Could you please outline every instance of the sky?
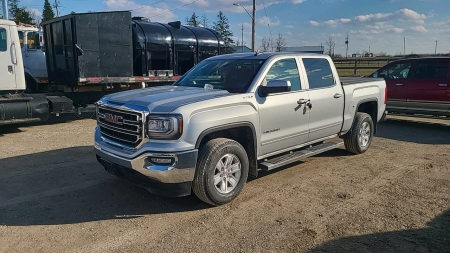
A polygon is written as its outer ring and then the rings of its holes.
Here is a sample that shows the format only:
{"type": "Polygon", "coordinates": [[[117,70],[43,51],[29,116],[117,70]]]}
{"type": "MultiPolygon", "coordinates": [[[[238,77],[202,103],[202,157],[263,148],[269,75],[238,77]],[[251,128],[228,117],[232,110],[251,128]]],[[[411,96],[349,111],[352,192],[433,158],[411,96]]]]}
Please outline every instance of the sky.
{"type": "MultiPolygon", "coordinates": [[[[261,40],[270,36],[275,38],[280,34],[285,38],[288,46],[309,46],[326,45],[326,41],[331,37],[335,43],[335,53],[345,55],[346,51],[345,36],[349,35],[348,54],[361,53],[366,50],[376,54],[382,52],[390,54],[409,53],[434,53],[437,45],[437,53],[450,53],[450,0],[256,0],[256,37],[255,42],[257,49],[261,44],[261,40]]],[[[99,0],[59,0],[60,14],[65,15],[73,11],[78,12],[124,10],[131,10],[134,16],[142,16],[149,17],[151,21],[159,22],[184,21],[194,12],[199,16],[206,15],[211,26],[217,19],[217,15],[221,10],[229,20],[234,40],[241,40],[242,32],[240,27],[244,26],[244,44],[251,47],[251,25],[252,17],[246,13],[245,9],[252,13],[252,0],[99,0]],[[232,3],[238,3],[245,7],[236,6],[232,3]]],[[[37,15],[41,14],[44,0],[21,0],[19,5],[35,11],[37,15]]]]}

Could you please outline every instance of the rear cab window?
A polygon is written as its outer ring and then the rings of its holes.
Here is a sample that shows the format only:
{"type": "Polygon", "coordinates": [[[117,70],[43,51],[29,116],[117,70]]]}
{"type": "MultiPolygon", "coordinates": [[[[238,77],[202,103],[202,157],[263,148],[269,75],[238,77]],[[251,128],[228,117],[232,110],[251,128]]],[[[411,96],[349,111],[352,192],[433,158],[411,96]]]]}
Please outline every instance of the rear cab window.
{"type": "Polygon", "coordinates": [[[319,89],[324,88],[331,87],[335,85],[335,83],[332,71],[330,64],[328,60],[323,58],[303,58],[302,60],[305,67],[306,72],[309,84],[309,89],[319,89]]]}
{"type": "Polygon", "coordinates": [[[0,52],[6,52],[7,50],[7,30],[4,28],[0,28],[0,52]]]}

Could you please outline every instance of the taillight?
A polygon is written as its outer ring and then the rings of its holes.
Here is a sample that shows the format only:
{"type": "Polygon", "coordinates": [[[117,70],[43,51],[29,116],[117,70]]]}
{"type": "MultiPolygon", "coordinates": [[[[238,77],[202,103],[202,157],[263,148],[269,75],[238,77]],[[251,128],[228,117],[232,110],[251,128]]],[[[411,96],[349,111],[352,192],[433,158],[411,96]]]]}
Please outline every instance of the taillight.
{"type": "Polygon", "coordinates": [[[385,104],[387,104],[388,96],[388,89],[386,86],[385,91],[384,105],[385,104]]]}

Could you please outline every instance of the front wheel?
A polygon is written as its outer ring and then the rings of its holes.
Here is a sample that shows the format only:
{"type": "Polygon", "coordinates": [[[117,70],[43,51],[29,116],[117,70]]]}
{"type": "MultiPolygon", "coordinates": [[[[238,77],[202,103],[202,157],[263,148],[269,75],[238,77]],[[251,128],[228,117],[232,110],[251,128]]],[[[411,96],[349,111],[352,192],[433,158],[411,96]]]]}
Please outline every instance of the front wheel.
{"type": "Polygon", "coordinates": [[[215,206],[231,202],[241,191],[248,177],[249,165],[247,154],[244,148],[236,141],[224,138],[218,138],[208,141],[200,150],[196,171],[193,183],[193,190],[196,196],[201,200],[207,203],[215,206]]]}
{"type": "Polygon", "coordinates": [[[372,141],[374,130],[374,124],[371,117],[367,113],[357,112],[355,116],[354,124],[349,132],[344,137],[344,143],[347,151],[356,154],[360,154],[365,152],[369,147],[372,141]]]}

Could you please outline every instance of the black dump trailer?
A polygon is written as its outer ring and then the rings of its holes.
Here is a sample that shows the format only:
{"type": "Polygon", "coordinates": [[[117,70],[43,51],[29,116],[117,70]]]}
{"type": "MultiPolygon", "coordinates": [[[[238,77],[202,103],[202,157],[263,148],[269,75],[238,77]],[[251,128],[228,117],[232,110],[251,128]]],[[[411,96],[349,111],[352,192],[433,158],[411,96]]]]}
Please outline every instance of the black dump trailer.
{"type": "Polygon", "coordinates": [[[45,41],[46,57],[49,81],[59,87],[63,86],[73,91],[86,90],[93,91],[96,85],[100,91],[115,90],[124,86],[130,88],[132,84],[137,84],[137,88],[155,85],[159,83],[172,83],[196,64],[205,58],[224,53],[224,41],[216,31],[208,28],[183,26],[180,22],[172,22],[167,24],[154,22],[142,17],[132,17],[130,11],[76,13],[50,20],[42,23],[45,41]]]}

